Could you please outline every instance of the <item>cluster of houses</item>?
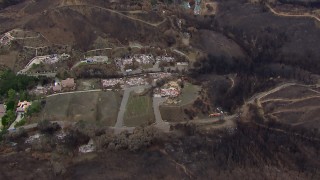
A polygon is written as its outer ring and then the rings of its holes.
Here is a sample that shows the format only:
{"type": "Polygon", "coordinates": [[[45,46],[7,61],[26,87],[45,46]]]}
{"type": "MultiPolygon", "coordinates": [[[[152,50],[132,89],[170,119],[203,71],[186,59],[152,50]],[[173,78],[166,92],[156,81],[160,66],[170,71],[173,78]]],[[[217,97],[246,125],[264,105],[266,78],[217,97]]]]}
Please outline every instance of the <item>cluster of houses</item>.
{"type": "Polygon", "coordinates": [[[57,93],[65,91],[74,91],[76,87],[76,84],[74,78],[68,78],[66,79],[61,81],[58,79],[55,80],[55,83],[47,86],[38,86],[29,93],[31,93],[37,95],[47,94],[52,93],[57,93]]]}
{"type": "Polygon", "coordinates": [[[45,58],[43,62],[47,64],[52,64],[56,63],[61,60],[64,60],[70,58],[70,55],[68,54],[62,53],[64,54],[58,55],[60,54],[56,54],[45,56],[44,56],[45,58]]]}
{"type": "Polygon", "coordinates": [[[60,55],[59,54],[55,54],[43,56],[37,56],[30,60],[30,61],[25,67],[25,68],[20,71],[20,73],[24,73],[28,71],[34,65],[43,63],[48,64],[53,64],[59,62],[60,60],[64,60],[70,58],[70,55],[64,53],[60,55]]]}
{"type": "Polygon", "coordinates": [[[121,69],[122,68],[123,68],[127,65],[131,65],[135,62],[136,62],[140,64],[153,64],[157,62],[174,62],[175,60],[175,58],[174,57],[166,56],[158,56],[154,57],[153,55],[137,54],[123,58],[115,58],[114,61],[117,67],[121,69]]]}
{"type": "Polygon", "coordinates": [[[175,58],[168,56],[158,56],[154,59],[158,62],[174,62],[175,60],[175,58]]]}
{"type": "Polygon", "coordinates": [[[64,80],[61,80],[61,83],[57,78],[54,84],[54,86],[52,86],[52,90],[54,93],[64,91],[71,91],[75,90],[76,86],[76,84],[74,78],[68,78],[64,80]]]}
{"type": "Polygon", "coordinates": [[[11,32],[8,32],[4,34],[0,39],[0,45],[2,46],[6,46],[10,44],[13,39],[14,41],[14,37],[9,33],[11,32]]]}
{"type": "Polygon", "coordinates": [[[155,82],[162,79],[171,77],[173,75],[170,73],[158,72],[160,73],[148,73],[147,75],[143,76],[134,77],[128,78],[121,78],[103,79],[101,81],[102,87],[105,89],[115,87],[113,86],[119,85],[123,88],[125,86],[133,86],[144,85],[148,85],[149,83],[148,79],[152,80],[149,82],[155,82]]]}
{"type": "Polygon", "coordinates": [[[85,59],[80,62],[90,64],[93,63],[108,63],[108,56],[91,56],[93,57],[89,57],[83,58],[85,59]]]}
{"type": "Polygon", "coordinates": [[[129,86],[147,85],[148,85],[146,78],[142,77],[134,77],[130,78],[122,78],[106,79],[102,79],[101,82],[103,88],[105,89],[113,87],[117,85],[120,85],[120,87],[129,86]]]}
{"type": "Polygon", "coordinates": [[[157,97],[168,97],[173,98],[178,97],[181,93],[181,88],[177,82],[175,81],[171,81],[169,82],[162,87],[160,88],[155,88],[154,91],[154,96],[157,97]]]}
{"type": "Polygon", "coordinates": [[[160,72],[158,73],[150,73],[148,74],[150,78],[152,78],[155,82],[162,79],[168,78],[172,76],[172,73],[160,72]]]}
{"type": "MultiPolygon", "coordinates": [[[[119,78],[103,79],[101,80],[101,84],[103,89],[106,89],[114,87],[118,85],[122,88],[126,86],[128,87],[135,86],[143,85],[147,85],[152,82],[155,82],[162,79],[168,78],[172,76],[172,74],[170,73],[158,72],[160,73],[149,73],[143,76],[130,77],[126,78],[119,78]]],[[[63,92],[70,91],[74,91],[76,88],[75,78],[68,78],[64,80],[55,79],[55,83],[47,86],[38,86],[30,92],[30,93],[38,95],[63,92]]]]}
{"type": "Polygon", "coordinates": [[[114,61],[117,66],[117,67],[122,68],[127,65],[132,65],[134,61],[140,64],[149,64],[154,63],[154,57],[152,55],[138,54],[134,54],[136,55],[126,57],[124,58],[115,58],[114,61]]]}

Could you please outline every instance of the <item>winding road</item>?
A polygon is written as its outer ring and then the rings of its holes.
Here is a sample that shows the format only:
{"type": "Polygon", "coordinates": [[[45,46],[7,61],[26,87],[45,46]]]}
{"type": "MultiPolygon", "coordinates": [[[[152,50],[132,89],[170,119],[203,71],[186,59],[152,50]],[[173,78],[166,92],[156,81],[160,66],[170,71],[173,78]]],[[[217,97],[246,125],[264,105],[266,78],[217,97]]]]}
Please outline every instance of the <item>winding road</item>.
{"type": "Polygon", "coordinates": [[[272,13],[278,16],[289,17],[301,17],[314,18],[316,20],[320,22],[320,18],[316,16],[308,14],[300,14],[302,15],[296,14],[288,14],[281,12],[277,12],[268,4],[266,5],[272,13]]]}
{"type": "MultiPolygon", "coordinates": [[[[99,9],[113,13],[132,20],[141,22],[142,23],[146,24],[153,27],[157,27],[166,22],[167,20],[167,18],[165,18],[161,21],[156,23],[152,23],[136,18],[129,16],[115,10],[110,9],[94,5],[84,4],[79,4],[77,5],[65,5],[56,7],[55,9],[67,7],[79,7],[84,6],[86,7],[99,9]]],[[[128,11],[129,13],[131,12],[129,11],[128,11]]]]}

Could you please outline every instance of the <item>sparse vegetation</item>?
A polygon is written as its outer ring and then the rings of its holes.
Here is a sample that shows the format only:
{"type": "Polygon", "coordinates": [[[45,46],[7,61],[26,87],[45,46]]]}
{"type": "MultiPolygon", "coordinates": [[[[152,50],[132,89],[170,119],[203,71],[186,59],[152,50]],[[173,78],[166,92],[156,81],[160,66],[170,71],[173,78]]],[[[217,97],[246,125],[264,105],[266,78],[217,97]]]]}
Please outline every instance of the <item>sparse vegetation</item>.
{"type": "Polygon", "coordinates": [[[51,122],[47,120],[42,120],[44,121],[40,121],[37,126],[37,128],[38,128],[40,132],[49,134],[53,134],[56,131],[60,129],[61,129],[60,125],[54,122],[55,123],[51,123],[51,122]]]}
{"type": "Polygon", "coordinates": [[[318,0],[229,0],[225,1],[137,0],[38,0],[34,1],[0,0],[0,37],[4,37],[0,43],[0,104],[5,104],[5,113],[1,105],[1,112],[3,129],[0,133],[0,164],[0,179],[128,179],[136,177],[140,179],[238,179],[243,176],[249,179],[320,179],[319,166],[320,138],[319,129],[319,95],[320,53],[319,49],[320,33],[316,16],[293,16],[288,13],[317,13],[319,6],[318,0]],[[71,58],[52,64],[36,64],[25,76],[18,73],[34,56],[68,53],[71,58]],[[113,59],[130,57],[139,54],[158,56],[170,56],[170,62],[158,58],[156,63],[152,60],[146,65],[139,65],[137,59],[127,63],[113,59]],[[35,100],[15,127],[24,126],[18,129],[7,131],[9,125],[22,114],[15,111],[18,100],[35,100]],[[53,94],[53,85],[59,89],[59,81],[54,78],[66,79],[75,78],[77,92],[68,92],[64,89],[58,94],[53,94]],[[159,88],[154,90],[154,97],[149,89],[139,94],[133,93],[127,98],[133,86],[146,83],[159,88]],[[90,56],[108,56],[108,63],[79,62],[90,56]],[[180,77],[177,87],[160,88],[168,81],[180,77]],[[165,103],[164,93],[177,95],[181,88],[182,95],[174,99],[170,96],[165,103]],[[31,77],[31,73],[43,72],[45,76],[57,76],[52,78],[40,77],[31,77]],[[28,94],[42,92],[42,87],[48,93],[39,97],[28,94]],[[194,15],[195,6],[200,8],[200,15],[194,15]],[[287,10],[285,15],[277,13],[272,10],[287,10]],[[127,68],[134,71],[124,72],[127,68]],[[172,72],[167,74],[156,72],[172,72]],[[110,78],[124,78],[115,80],[110,78]]]}

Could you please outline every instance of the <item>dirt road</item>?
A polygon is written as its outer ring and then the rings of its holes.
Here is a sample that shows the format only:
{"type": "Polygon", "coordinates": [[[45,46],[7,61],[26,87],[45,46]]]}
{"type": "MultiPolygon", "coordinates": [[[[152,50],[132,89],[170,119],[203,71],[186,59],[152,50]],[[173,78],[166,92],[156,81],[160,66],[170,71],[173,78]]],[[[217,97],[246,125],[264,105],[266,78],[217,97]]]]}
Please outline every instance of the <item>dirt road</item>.
{"type": "Polygon", "coordinates": [[[75,7],[79,6],[77,7],[85,6],[91,8],[102,9],[100,10],[108,11],[114,14],[116,14],[129,19],[136,21],[138,21],[153,27],[157,27],[166,22],[168,20],[165,18],[161,21],[156,23],[152,23],[136,18],[126,15],[118,11],[102,7],[93,5],[81,4],[83,5],[77,4],[79,5],[65,5],[57,7],[56,10],[57,8],[70,7],[75,7]]]}
{"type": "Polygon", "coordinates": [[[304,14],[298,15],[299,14],[292,15],[294,14],[289,14],[281,12],[277,12],[268,4],[266,5],[272,13],[278,16],[289,17],[302,17],[313,18],[318,21],[320,22],[320,18],[319,18],[316,16],[308,14],[304,14]]]}

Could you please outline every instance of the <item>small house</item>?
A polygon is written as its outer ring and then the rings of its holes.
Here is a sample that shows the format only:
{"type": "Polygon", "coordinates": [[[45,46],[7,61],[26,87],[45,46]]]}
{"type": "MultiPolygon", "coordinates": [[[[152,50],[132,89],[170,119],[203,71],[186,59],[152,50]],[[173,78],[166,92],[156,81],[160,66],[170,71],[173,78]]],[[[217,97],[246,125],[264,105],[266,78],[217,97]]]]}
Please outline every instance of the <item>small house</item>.
{"type": "Polygon", "coordinates": [[[76,85],[74,79],[75,78],[67,78],[66,80],[62,80],[61,83],[62,88],[65,89],[65,88],[70,89],[74,89],[76,85]]]}
{"type": "Polygon", "coordinates": [[[32,103],[27,101],[20,102],[19,100],[16,111],[18,113],[23,113],[27,112],[27,110],[30,106],[32,103]]]}

